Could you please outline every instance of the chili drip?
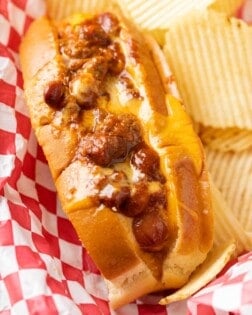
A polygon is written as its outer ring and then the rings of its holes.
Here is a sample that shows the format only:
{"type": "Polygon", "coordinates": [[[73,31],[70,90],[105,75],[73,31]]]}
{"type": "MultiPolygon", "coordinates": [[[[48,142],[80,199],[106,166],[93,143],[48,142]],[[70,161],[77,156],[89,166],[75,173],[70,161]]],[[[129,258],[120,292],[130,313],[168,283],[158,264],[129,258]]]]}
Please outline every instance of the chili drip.
{"type": "Polygon", "coordinates": [[[66,72],[61,80],[50,82],[44,92],[45,102],[51,107],[64,112],[64,108],[70,108],[73,113],[69,116],[69,120],[76,116],[76,112],[87,111],[94,111],[95,121],[92,128],[82,132],[77,150],[74,159],[88,161],[89,167],[96,166],[112,170],[109,174],[100,177],[95,184],[98,192],[96,198],[98,203],[117,211],[126,216],[132,218],[132,230],[139,245],[143,250],[154,252],[164,250],[168,234],[168,229],[164,213],[167,207],[167,196],[165,178],[161,173],[159,155],[149,146],[144,142],[140,122],[134,114],[114,114],[99,108],[98,97],[109,97],[104,82],[108,76],[118,76],[120,83],[133,98],[140,98],[140,93],[135,88],[133,83],[125,74],[125,59],[117,39],[120,33],[120,25],[118,19],[110,13],[103,13],[76,25],[66,24],[58,32],[60,52],[66,68],[66,72]],[[117,166],[123,163],[128,166],[134,176],[128,174],[124,169],[117,166]]]}

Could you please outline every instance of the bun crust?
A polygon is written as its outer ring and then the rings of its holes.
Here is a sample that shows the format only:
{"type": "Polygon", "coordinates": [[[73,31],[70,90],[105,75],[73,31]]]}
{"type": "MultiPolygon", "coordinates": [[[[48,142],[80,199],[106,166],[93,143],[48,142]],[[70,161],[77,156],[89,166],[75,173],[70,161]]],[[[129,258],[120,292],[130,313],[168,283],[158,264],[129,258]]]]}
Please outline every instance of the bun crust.
{"type": "MultiPolygon", "coordinates": [[[[166,289],[177,289],[187,282],[190,275],[205,259],[212,246],[213,238],[213,218],[210,199],[210,191],[202,146],[182,105],[178,100],[167,94],[161,75],[155,63],[154,49],[139,30],[122,16],[117,13],[120,32],[116,31],[113,35],[120,47],[115,64],[99,82],[99,89],[105,89],[105,93],[94,99],[90,105],[85,89],[89,88],[89,96],[96,93],[95,85],[86,85],[83,93],[79,93],[78,70],[71,70],[69,76],[69,61],[62,51],[64,31],[69,28],[80,24],[80,16],[77,23],[74,17],[62,22],[49,21],[46,17],[33,22],[20,46],[20,56],[24,79],[26,101],[30,111],[31,121],[39,143],[43,149],[53,177],[62,206],[77,232],[80,239],[106,280],[109,291],[109,299],[112,307],[116,308],[150,292],[166,289]],[[109,149],[104,153],[97,143],[103,143],[103,151],[107,144],[106,135],[118,145],[121,140],[114,130],[119,130],[123,136],[123,144],[113,151],[113,159],[107,162],[109,149]],[[128,186],[132,189],[130,194],[137,197],[129,202],[126,215],[117,209],[126,205],[121,193],[124,189],[128,193],[128,186]],[[70,86],[66,104],[58,106],[47,103],[54,102],[56,96],[61,103],[61,90],[62,86],[60,82],[64,82],[63,88],[70,86]],[[141,222],[147,222],[154,234],[150,236],[141,230],[141,222]],[[119,153],[127,139],[127,156],[122,158],[119,153]],[[147,198],[148,214],[130,213],[142,210],[147,198]],[[117,70],[120,52],[122,56],[123,70],[117,70]],[[48,95],[46,91],[53,83],[58,88],[48,95]],[[142,155],[150,157],[139,164],[138,160],[142,155]],[[80,106],[80,101],[84,96],[85,100],[80,106]],[[142,182],[140,189],[137,181],[142,182]],[[113,128],[109,127],[112,121],[113,128]],[[156,243],[152,244],[154,238],[156,243]]],[[[105,14],[104,16],[114,23],[114,16],[105,14]]],[[[81,69],[88,69],[88,61],[81,69]]],[[[104,70],[100,64],[99,75],[104,70]]],[[[101,61],[100,54],[95,60],[101,61]]],[[[94,77],[86,76],[89,80],[94,77]]]]}

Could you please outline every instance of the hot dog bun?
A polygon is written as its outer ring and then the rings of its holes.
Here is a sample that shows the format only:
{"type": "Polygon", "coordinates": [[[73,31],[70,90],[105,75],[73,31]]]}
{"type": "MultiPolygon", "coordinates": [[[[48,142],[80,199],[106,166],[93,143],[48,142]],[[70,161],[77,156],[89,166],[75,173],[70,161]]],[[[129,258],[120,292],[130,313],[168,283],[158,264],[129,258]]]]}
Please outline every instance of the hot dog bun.
{"type": "Polygon", "coordinates": [[[168,94],[157,66],[152,45],[136,27],[119,14],[105,13],[97,16],[76,15],[64,21],[56,22],[43,17],[32,23],[20,46],[20,59],[23,72],[26,101],[29,108],[33,128],[46,156],[62,206],[77,232],[80,239],[106,280],[108,287],[111,306],[115,308],[134,300],[147,293],[159,290],[179,288],[185,284],[193,271],[205,260],[213,242],[213,219],[205,158],[201,143],[193,129],[191,121],[180,102],[168,94]]]}

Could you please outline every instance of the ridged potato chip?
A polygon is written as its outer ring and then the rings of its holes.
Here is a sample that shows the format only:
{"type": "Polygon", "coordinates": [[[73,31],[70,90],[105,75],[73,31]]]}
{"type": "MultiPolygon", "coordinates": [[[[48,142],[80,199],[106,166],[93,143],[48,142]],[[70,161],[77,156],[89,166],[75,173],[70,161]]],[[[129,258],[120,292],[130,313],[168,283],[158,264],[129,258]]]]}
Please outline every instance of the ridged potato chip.
{"type": "Polygon", "coordinates": [[[227,13],[225,14],[231,15],[235,14],[238,8],[243,4],[244,0],[216,0],[208,7],[211,9],[213,9],[217,11],[227,13]]]}
{"type": "Polygon", "coordinates": [[[164,50],[166,56],[177,83],[179,91],[181,95],[187,110],[195,121],[204,125],[219,128],[231,128],[235,127],[243,129],[252,129],[252,95],[251,91],[252,81],[252,28],[248,26],[245,22],[235,18],[229,18],[224,14],[211,10],[205,10],[203,11],[195,11],[170,25],[169,29],[166,35],[166,42],[164,50]]]}
{"type": "Polygon", "coordinates": [[[223,195],[218,187],[213,180],[212,173],[210,177],[212,196],[212,203],[214,211],[215,221],[215,230],[214,243],[216,247],[220,246],[228,241],[236,243],[236,256],[246,251],[252,250],[252,240],[249,236],[244,229],[244,227],[239,220],[232,211],[233,209],[225,199],[223,195]]]}
{"type": "Polygon", "coordinates": [[[198,9],[203,9],[209,7],[219,11],[224,12],[229,15],[234,13],[238,9],[242,2],[242,0],[203,0],[199,1],[193,0],[194,1],[182,0],[161,0],[157,1],[153,0],[118,0],[118,3],[125,14],[127,14],[133,21],[144,29],[151,32],[160,45],[164,45],[164,38],[166,30],[172,22],[178,20],[189,13],[191,10],[198,9]]]}
{"type": "Polygon", "coordinates": [[[73,14],[82,12],[89,13],[98,13],[109,8],[112,2],[111,1],[101,0],[94,0],[90,1],[82,0],[46,0],[47,12],[48,16],[53,19],[58,20],[62,19],[68,16],[73,14]]]}
{"type": "MultiPolygon", "coordinates": [[[[252,149],[236,153],[230,152],[220,152],[206,148],[206,156],[209,170],[211,173],[213,180],[217,187],[222,193],[233,214],[239,222],[244,230],[249,233],[252,233],[252,157],[252,149]]],[[[223,226],[225,226],[224,222],[223,226]]]]}
{"type": "Polygon", "coordinates": [[[186,14],[197,7],[204,8],[213,2],[213,0],[192,1],[182,0],[158,0],[160,1],[152,0],[117,0],[121,8],[124,8],[129,15],[133,20],[137,24],[146,29],[163,29],[167,28],[170,24],[172,22],[178,18],[186,14]]]}
{"type": "Polygon", "coordinates": [[[230,242],[228,243],[224,243],[224,245],[218,246],[214,246],[204,263],[197,268],[190,278],[186,285],[185,285],[180,289],[171,294],[166,297],[161,299],[159,303],[163,305],[172,303],[180,300],[185,299],[191,296],[208,283],[215,278],[218,273],[222,270],[235,253],[236,247],[234,243],[230,242]]]}
{"type": "Polygon", "coordinates": [[[252,130],[241,129],[237,128],[225,128],[225,129],[209,127],[199,126],[197,131],[204,145],[213,150],[217,150],[223,152],[240,152],[252,148],[252,130]]]}

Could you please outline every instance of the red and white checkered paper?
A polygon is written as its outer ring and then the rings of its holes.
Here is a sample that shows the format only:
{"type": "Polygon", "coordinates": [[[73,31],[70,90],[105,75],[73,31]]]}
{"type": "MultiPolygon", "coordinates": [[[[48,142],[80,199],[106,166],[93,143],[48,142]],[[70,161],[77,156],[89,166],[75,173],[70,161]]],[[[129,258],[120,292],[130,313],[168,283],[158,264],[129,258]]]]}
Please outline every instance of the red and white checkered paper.
{"type": "MultiPolygon", "coordinates": [[[[79,314],[92,315],[184,315],[235,314],[252,315],[252,254],[245,255],[230,269],[214,282],[187,301],[175,303],[169,306],[160,306],[157,302],[160,296],[149,295],[115,311],[110,309],[107,300],[107,292],[105,284],[96,267],[80,243],[74,230],[62,211],[57,198],[55,188],[45,159],[41,149],[38,145],[31,127],[22,89],[23,83],[19,63],[18,50],[21,38],[32,20],[45,12],[44,0],[0,0],[0,315],[48,314],[47,315],[63,314],[75,315],[79,314]]],[[[252,8],[240,11],[247,19],[251,18],[252,8]]]]}

